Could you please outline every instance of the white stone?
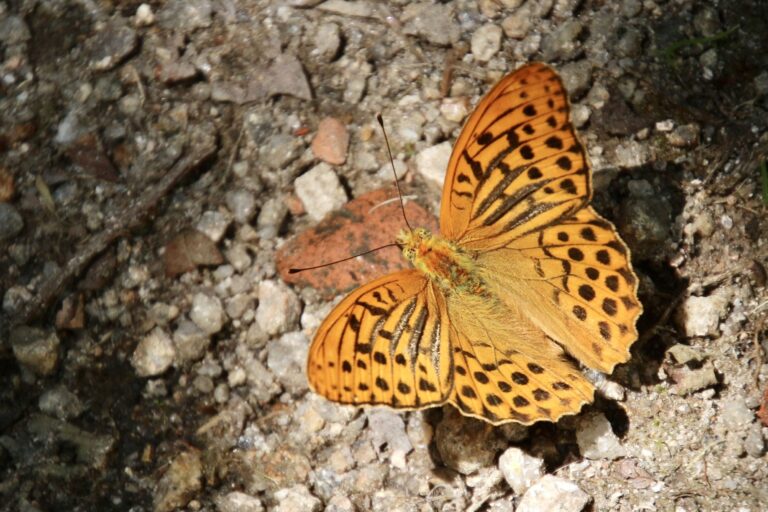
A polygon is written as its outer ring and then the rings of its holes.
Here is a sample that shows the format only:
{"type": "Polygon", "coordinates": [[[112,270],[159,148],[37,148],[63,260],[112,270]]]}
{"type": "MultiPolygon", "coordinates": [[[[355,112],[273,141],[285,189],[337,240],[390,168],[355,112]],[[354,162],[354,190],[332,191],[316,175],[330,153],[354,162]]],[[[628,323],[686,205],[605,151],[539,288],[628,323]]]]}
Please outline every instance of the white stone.
{"type": "Polygon", "coordinates": [[[317,165],[296,179],[294,183],[296,193],[310,218],[316,221],[322,220],[326,214],[343,206],[347,201],[347,195],[338,178],[329,164],[323,162],[317,165]]]}
{"type": "Polygon", "coordinates": [[[580,512],[589,502],[591,498],[574,483],[566,479],[550,475],[546,475],[538,481],[524,494],[519,503],[516,512],[538,512],[542,511],[555,512],[580,512]]]}
{"type": "Polygon", "coordinates": [[[676,317],[678,322],[688,337],[705,336],[713,336],[718,334],[719,323],[721,316],[725,314],[729,299],[725,292],[717,291],[709,296],[692,296],[685,299],[678,309],[676,317]]]}
{"type": "Polygon", "coordinates": [[[207,211],[202,214],[201,218],[195,228],[206,235],[214,242],[219,242],[224,235],[231,221],[228,215],[218,211],[207,211]]]}
{"type": "Polygon", "coordinates": [[[264,507],[260,500],[257,498],[241,492],[233,491],[223,496],[219,496],[214,499],[218,512],[264,512],[264,507]]]}
{"type": "Polygon", "coordinates": [[[473,33],[471,41],[471,50],[476,60],[483,62],[487,62],[501,49],[502,30],[498,25],[490,23],[482,26],[473,33]]]}
{"type": "Polygon", "coordinates": [[[306,486],[299,484],[292,487],[280,489],[274,492],[274,496],[278,506],[274,507],[275,512],[293,512],[297,511],[314,512],[319,512],[322,506],[321,501],[310,493],[306,486]]]}
{"type": "Polygon", "coordinates": [[[588,459],[617,459],[626,455],[626,450],[620,443],[619,439],[613,432],[610,424],[606,417],[602,414],[591,414],[584,417],[579,428],[576,432],[577,441],[581,454],[588,459]]]}
{"type": "Polygon", "coordinates": [[[152,25],[155,21],[155,16],[149,4],[143,3],[137,8],[134,19],[134,24],[138,27],[148,26],[152,25]]]}
{"type": "Polygon", "coordinates": [[[297,331],[284,334],[278,339],[270,342],[267,347],[267,366],[274,374],[278,380],[288,392],[295,393],[307,389],[307,383],[304,369],[306,362],[309,345],[309,338],[302,332],[297,331]]]}
{"type": "Polygon", "coordinates": [[[499,467],[507,483],[514,491],[516,495],[521,495],[530,487],[544,475],[544,462],[542,459],[528,455],[522,450],[516,447],[510,447],[501,456],[499,460],[499,467]]]}
{"type": "Polygon", "coordinates": [[[177,362],[184,363],[195,361],[203,357],[210,343],[210,338],[208,334],[191,321],[186,319],[182,319],[173,333],[173,340],[176,351],[177,362]]]}
{"type": "Polygon", "coordinates": [[[263,332],[268,336],[278,334],[289,330],[299,319],[301,306],[298,298],[295,293],[280,281],[272,280],[264,280],[259,285],[259,303],[256,313],[256,319],[263,332]]]}
{"type": "Polygon", "coordinates": [[[445,177],[448,164],[452,151],[452,144],[446,141],[427,148],[421,151],[416,157],[416,169],[424,178],[438,186],[442,187],[445,177]]]}
{"type": "Polygon", "coordinates": [[[406,469],[406,456],[413,448],[407,435],[405,429],[405,425],[401,415],[388,410],[376,409],[367,411],[369,425],[372,431],[374,447],[378,453],[385,453],[388,457],[392,466],[401,469],[406,469]]]}
{"type": "Polygon", "coordinates": [[[194,296],[192,303],[192,307],[189,314],[191,320],[203,331],[209,334],[214,334],[218,332],[222,329],[225,319],[224,312],[221,301],[218,297],[201,292],[194,296]]]}
{"type": "Polygon", "coordinates": [[[169,335],[162,328],[156,328],[140,341],[133,353],[131,362],[135,369],[138,376],[143,377],[148,377],[160,375],[172,365],[176,355],[175,349],[172,341],[169,335]]]}

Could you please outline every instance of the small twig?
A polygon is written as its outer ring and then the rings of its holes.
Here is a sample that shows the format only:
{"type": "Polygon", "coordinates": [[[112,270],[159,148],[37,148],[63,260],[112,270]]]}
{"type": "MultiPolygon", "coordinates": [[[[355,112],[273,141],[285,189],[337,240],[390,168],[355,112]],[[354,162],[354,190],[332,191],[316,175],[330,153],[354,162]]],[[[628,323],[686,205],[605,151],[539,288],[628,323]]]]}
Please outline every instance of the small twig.
{"type": "Polygon", "coordinates": [[[143,224],[158,204],[179,181],[214,155],[217,149],[216,137],[207,137],[205,140],[190,144],[190,152],[176,160],[171,168],[149,192],[140,193],[147,188],[143,182],[125,196],[138,199],[129,202],[119,209],[109,225],[101,232],[79,243],[74,254],[61,269],[42,284],[36,295],[13,320],[14,325],[26,324],[38,318],[59,298],[74,279],[81,275],[93,259],[100,254],[117,239],[122,237],[143,224]]]}

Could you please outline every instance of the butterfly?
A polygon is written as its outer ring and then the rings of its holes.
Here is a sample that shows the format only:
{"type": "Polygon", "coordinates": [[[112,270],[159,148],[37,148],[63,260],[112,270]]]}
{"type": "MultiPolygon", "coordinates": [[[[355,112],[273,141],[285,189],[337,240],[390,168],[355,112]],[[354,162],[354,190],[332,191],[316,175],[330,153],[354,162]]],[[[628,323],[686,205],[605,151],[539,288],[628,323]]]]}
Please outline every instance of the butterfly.
{"type": "Polygon", "coordinates": [[[396,242],[413,268],[386,275],[356,289],[340,302],[320,325],[308,351],[307,374],[311,389],[328,399],[345,404],[378,404],[408,410],[451,404],[463,414],[492,423],[551,421],[576,412],[594,399],[594,387],[574,362],[607,374],[630,357],[630,348],[637,338],[636,321],[642,311],[628,249],[612,225],[589,206],[592,193],[590,164],[570,122],[568,96],[557,73],[542,63],[530,63],[507,75],[482,99],[460,133],[449,162],[441,202],[439,235],[421,228],[401,230],[396,242]]]}

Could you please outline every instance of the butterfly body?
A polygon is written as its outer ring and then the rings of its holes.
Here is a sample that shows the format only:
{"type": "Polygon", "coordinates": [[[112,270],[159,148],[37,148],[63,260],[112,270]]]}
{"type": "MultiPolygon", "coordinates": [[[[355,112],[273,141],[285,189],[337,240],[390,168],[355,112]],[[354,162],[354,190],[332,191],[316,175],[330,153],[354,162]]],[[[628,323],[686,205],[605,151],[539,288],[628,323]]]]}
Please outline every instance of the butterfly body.
{"type": "Polygon", "coordinates": [[[575,412],[594,399],[594,387],[573,361],[606,373],[630,358],[629,348],[637,338],[636,321],[643,309],[637,298],[637,279],[631,267],[628,250],[612,225],[590,208],[591,172],[586,154],[570,123],[567,96],[558,75],[548,66],[534,62],[504,77],[477,107],[462,130],[450,160],[442,197],[439,235],[420,229],[402,231],[396,240],[414,268],[385,276],[358,288],[338,304],[320,326],[309,350],[307,369],[311,389],[332,400],[352,404],[380,404],[407,410],[451,404],[467,415],[493,423],[551,421],[575,412]]]}

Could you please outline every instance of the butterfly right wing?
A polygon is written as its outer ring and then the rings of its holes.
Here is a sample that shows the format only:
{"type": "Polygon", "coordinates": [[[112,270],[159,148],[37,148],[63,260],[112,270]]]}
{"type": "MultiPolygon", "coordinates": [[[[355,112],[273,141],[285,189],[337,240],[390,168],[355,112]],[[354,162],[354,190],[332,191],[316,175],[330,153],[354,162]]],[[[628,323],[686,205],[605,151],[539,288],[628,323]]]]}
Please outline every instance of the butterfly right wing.
{"type": "Polygon", "coordinates": [[[444,298],[420,272],[413,269],[387,275],[355,290],[336,306],[320,326],[309,350],[307,365],[308,380],[313,390],[331,400],[351,404],[382,404],[397,408],[419,408],[444,403],[452,387],[452,356],[449,343],[447,311],[444,298]]]}

